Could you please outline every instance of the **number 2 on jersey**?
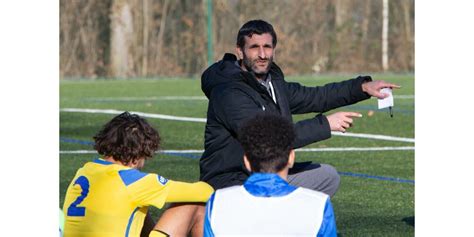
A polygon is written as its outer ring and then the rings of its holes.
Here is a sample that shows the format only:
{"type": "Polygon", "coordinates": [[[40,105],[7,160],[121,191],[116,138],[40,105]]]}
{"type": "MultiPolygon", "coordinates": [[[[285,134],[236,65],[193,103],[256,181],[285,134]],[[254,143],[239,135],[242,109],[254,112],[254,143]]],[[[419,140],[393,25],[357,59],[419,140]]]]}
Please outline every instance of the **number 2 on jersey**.
{"type": "Polygon", "coordinates": [[[68,207],[67,211],[67,215],[70,216],[85,216],[85,207],[78,207],[79,204],[87,197],[89,190],[89,181],[85,176],[81,176],[76,179],[74,185],[78,184],[81,187],[82,191],[80,196],[68,207]]]}

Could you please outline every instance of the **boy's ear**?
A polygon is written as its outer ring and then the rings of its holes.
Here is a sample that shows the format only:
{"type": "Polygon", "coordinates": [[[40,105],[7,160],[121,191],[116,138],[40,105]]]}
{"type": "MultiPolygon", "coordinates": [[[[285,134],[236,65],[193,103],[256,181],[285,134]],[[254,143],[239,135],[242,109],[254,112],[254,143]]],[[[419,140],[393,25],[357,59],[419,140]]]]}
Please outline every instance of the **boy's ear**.
{"type": "Polygon", "coordinates": [[[295,158],[295,153],[293,149],[290,152],[288,162],[288,168],[292,168],[294,164],[295,158]]]}
{"type": "Polygon", "coordinates": [[[250,171],[252,171],[250,163],[248,160],[246,155],[244,154],[243,160],[244,158],[244,164],[246,168],[250,171]]]}
{"type": "Polygon", "coordinates": [[[140,159],[135,159],[132,163],[131,161],[131,166],[132,168],[141,169],[144,167],[145,162],[146,158],[138,158],[140,159]]]}

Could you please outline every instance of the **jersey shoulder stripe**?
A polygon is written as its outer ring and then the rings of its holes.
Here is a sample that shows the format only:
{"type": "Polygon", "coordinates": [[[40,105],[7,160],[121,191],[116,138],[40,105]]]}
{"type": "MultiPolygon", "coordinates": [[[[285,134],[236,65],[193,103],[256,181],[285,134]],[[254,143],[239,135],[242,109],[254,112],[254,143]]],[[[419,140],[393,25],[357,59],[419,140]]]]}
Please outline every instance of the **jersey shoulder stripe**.
{"type": "Polygon", "coordinates": [[[148,174],[139,171],[135,169],[124,169],[126,170],[121,170],[118,172],[122,180],[126,186],[130,185],[146,176],[148,174]]]}
{"type": "Polygon", "coordinates": [[[96,159],[91,162],[104,165],[111,165],[115,163],[101,159],[96,159]]]}

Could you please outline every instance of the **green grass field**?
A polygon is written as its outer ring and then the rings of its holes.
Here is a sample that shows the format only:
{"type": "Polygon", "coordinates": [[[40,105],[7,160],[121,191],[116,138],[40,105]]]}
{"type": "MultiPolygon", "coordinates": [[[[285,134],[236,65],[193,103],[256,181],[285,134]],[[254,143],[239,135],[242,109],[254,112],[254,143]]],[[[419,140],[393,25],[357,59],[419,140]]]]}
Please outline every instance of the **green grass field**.
{"type": "MultiPolygon", "coordinates": [[[[341,174],[341,185],[339,191],[332,200],[334,207],[339,236],[414,236],[414,149],[404,150],[370,151],[331,151],[297,152],[296,157],[298,161],[311,161],[332,164],[341,174]]],[[[60,85],[60,109],[74,108],[126,110],[154,114],[161,114],[186,117],[205,118],[208,103],[200,89],[200,80],[192,79],[139,79],[135,80],[61,80],[60,85]]],[[[364,118],[356,119],[352,128],[347,132],[354,133],[373,134],[414,139],[414,75],[378,75],[373,78],[398,83],[402,88],[394,92],[395,98],[394,117],[390,118],[387,110],[377,110],[377,99],[371,99],[338,110],[361,112],[364,118]],[[370,110],[376,111],[372,116],[367,116],[370,110]]],[[[112,118],[113,114],[70,112],[60,111],[60,207],[62,207],[66,190],[77,169],[87,162],[99,156],[95,154],[78,154],[73,151],[84,150],[92,151],[92,137],[102,125],[112,118]]],[[[163,150],[176,150],[203,149],[204,123],[147,118],[159,131],[163,138],[163,150]]],[[[171,179],[187,181],[197,181],[199,176],[198,153],[189,155],[160,153],[147,163],[145,171],[154,172],[171,179]]],[[[330,139],[311,145],[305,148],[337,148],[350,147],[367,148],[390,147],[414,147],[414,142],[383,140],[365,138],[334,136],[330,139]]],[[[287,81],[296,81],[309,86],[322,85],[329,82],[339,81],[350,78],[339,76],[320,76],[316,77],[289,77],[287,81]]],[[[295,121],[313,116],[314,114],[293,116],[295,121]]],[[[152,209],[154,219],[159,218],[160,210],[152,209]]]]}

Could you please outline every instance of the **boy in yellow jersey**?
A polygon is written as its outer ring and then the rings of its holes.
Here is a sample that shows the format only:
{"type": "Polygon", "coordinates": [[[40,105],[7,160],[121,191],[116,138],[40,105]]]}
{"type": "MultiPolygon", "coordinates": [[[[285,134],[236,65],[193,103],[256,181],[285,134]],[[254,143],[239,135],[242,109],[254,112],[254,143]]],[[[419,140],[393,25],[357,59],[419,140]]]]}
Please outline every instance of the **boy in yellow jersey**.
{"type": "MultiPolygon", "coordinates": [[[[63,208],[65,216],[64,237],[84,236],[93,237],[113,237],[117,236],[136,237],[140,235],[149,206],[154,206],[161,209],[165,203],[182,202],[206,202],[214,190],[205,182],[187,183],[169,180],[157,174],[140,172],[140,169],[144,166],[145,160],[151,158],[159,147],[160,141],[159,133],[141,117],[125,112],[114,118],[104,126],[100,132],[94,136],[95,143],[94,148],[104,157],[87,163],[78,170],[67,191],[63,208]]],[[[149,236],[168,236],[165,232],[156,229],[151,232],[149,236]]],[[[190,229],[189,226],[183,228],[190,229]]]]}

